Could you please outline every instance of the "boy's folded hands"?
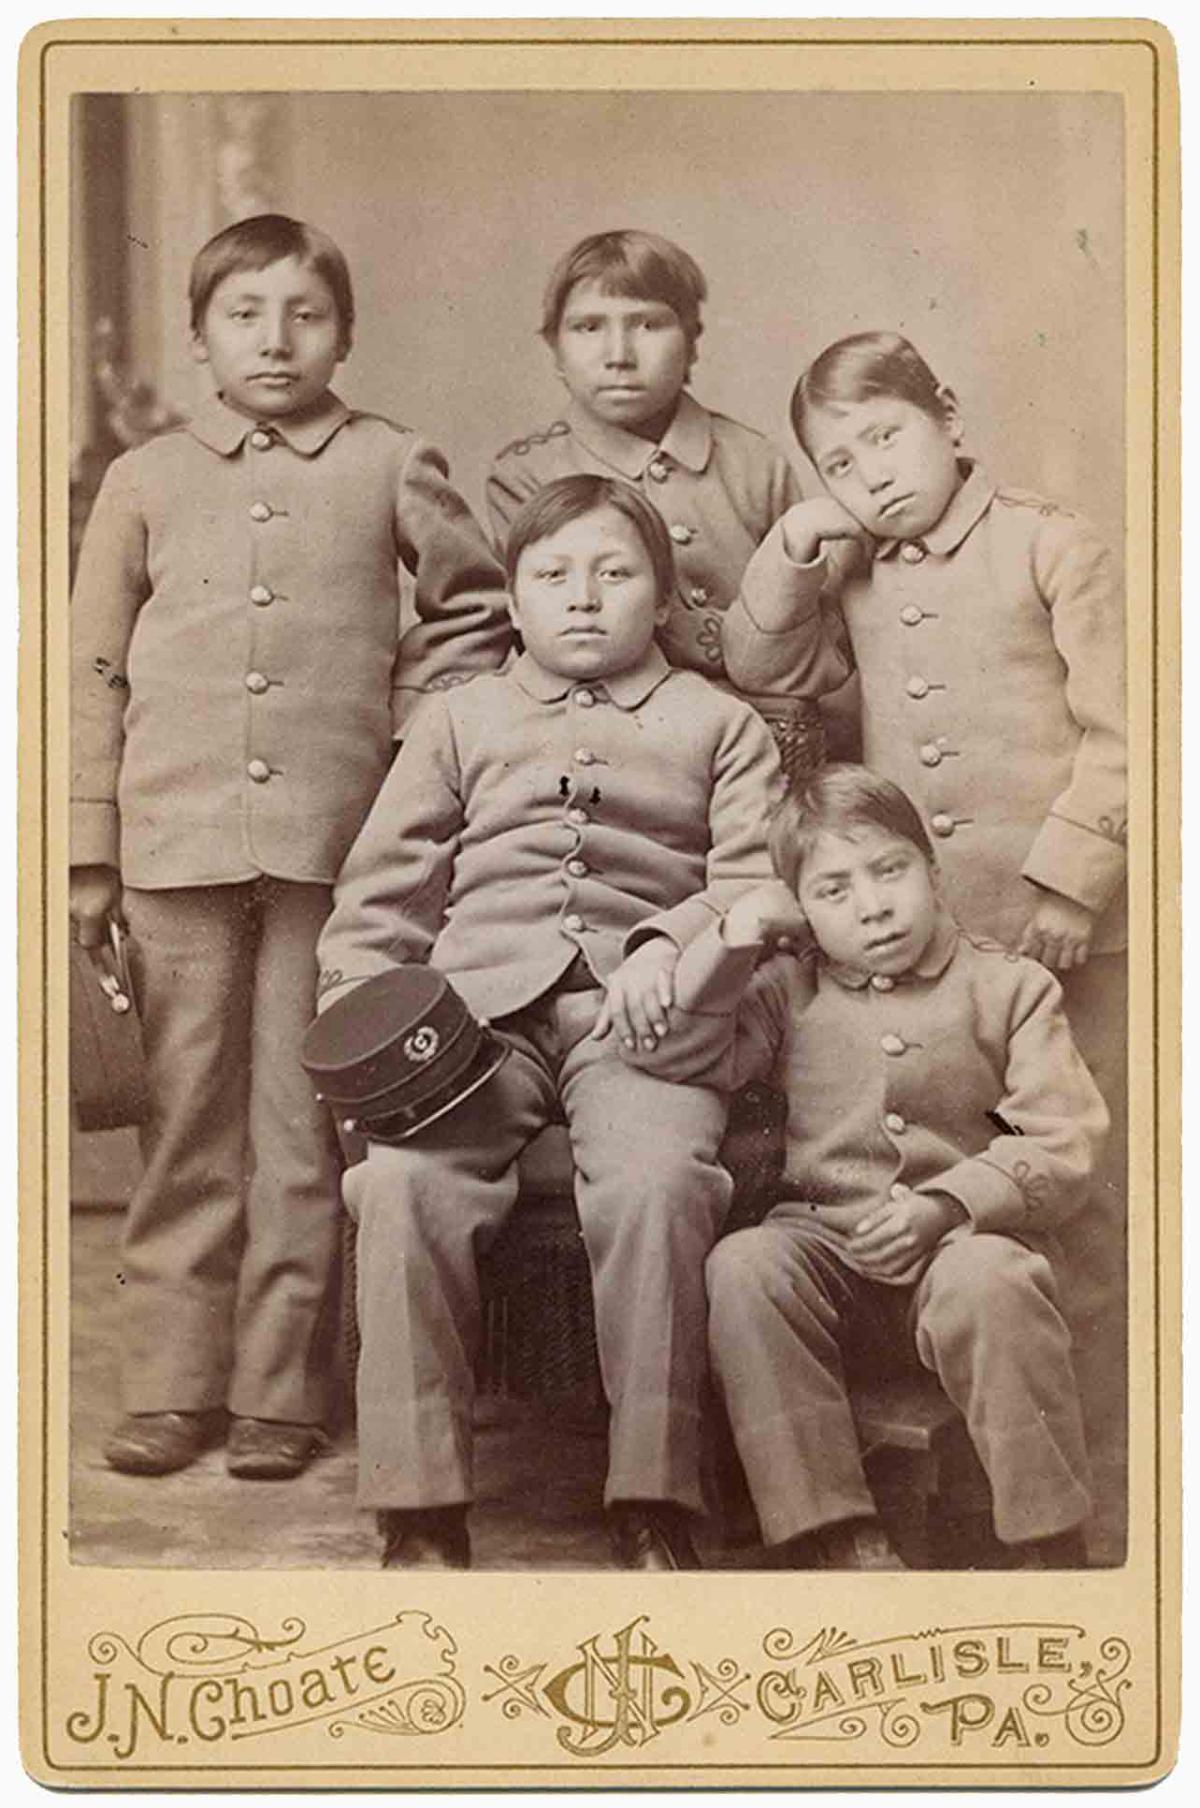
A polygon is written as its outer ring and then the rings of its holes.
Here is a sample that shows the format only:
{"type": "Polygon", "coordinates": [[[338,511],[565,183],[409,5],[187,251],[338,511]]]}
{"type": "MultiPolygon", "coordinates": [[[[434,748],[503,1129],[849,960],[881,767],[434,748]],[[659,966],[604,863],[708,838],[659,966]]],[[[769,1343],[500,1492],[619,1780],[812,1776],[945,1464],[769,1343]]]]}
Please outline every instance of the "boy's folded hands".
{"type": "Polygon", "coordinates": [[[632,953],[608,979],[605,998],[592,1033],[600,1041],[614,1029],[627,1048],[643,1047],[652,1050],[668,1031],[670,1012],[674,1003],[674,975],[680,952],[676,945],[664,936],[657,936],[632,953]]]}
{"type": "Polygon", "coordinates": [[[874,1278],[888,1279],[900,1276],[948,1231],[966,1219],[965,1209],[948,1195],[920,1193],[897,1181],[890,1189],[889,1196],[860,1220],[850,1241],[850,1250],[857,1265],[874,1278]]]}

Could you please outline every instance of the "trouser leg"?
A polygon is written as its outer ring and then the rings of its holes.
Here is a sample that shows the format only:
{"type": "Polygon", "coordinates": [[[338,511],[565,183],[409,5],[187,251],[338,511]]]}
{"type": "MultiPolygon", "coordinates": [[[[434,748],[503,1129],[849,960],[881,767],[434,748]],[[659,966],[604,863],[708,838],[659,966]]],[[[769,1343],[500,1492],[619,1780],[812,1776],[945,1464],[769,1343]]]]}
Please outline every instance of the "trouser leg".
{"type": "Polygon", "coordinates": [[[396,1147],[370,1143],[366,1160],[343,1176],[343,1198],[357,1222],[358,1309],[361,1347],[357,1384],[360,1506],[406,1508],[457,1504],[471,1499],[471,1411],[480,1327],[477,1247],[498,1229],[514,1204],[517,1190],[516,1157],[529,1138],[556,1114],[555,1088],[545,1063],[531,1045],[518,1041],[505,1063],[484,1087],[429,1128],[396,1147]]]}
{"type": "Polygon", "coordinates": [[[241,1250],[248,1086],[249,1026],[255,931],[251,885],[126,892],[124,906],[131,933],[131,956],[141,1009],[151,1098],[150,1116],[142,1134],[143,1173],[125,1218],[122,1258],[122,1396],[126,1411],[203,1410],[224,1405],[231,1365],[235,1291],[241,1250]]]}
{"type": "Polygon", "coordinates": [[[1007,1543],[1045,1538],[1078,1526],[1090,1512],[1089,1474],[1068,1330],[1058,1305],[1053,1275],[1046,1257],[1003,1235],[978,1234],[949,1238],[938,1251],[916,1287],[915,1314],[918,1353],[960,1411],[991,1485],[996,1536],[1007,1543]]]}
{"type": "Polygon", "coordinates": [[[775,1544],[834,1522],[875,1513],[874,1503],[863,1472],[843,1361],[843,1340],[861,1310],[855,1297],[862,1284],[781,1208],[757,1228],[740,1231],[719,1243],[708,1257],[709,1342],[715,1378],[722,1393],[765,1542],[775,1544]]]}
{"type": "Polygon", "coordinates": [[[1070,1262],[1063,1284],[1063,1306],[1074,1336],[1075,1361],[1089,1445],[1099,1474],[1124,1471],[1126,1442],[1128,1310],[1127,1297],[1128,1171],[1127,956],[1123,953],[1096,956],[1064,978],[1064,1003],[1075,1041],[1110,1110],[1111,1128],[1085,1208],[1064,1231],[1070,1262]]]}
{"type": "Polygon", "coordinates": [[[238,1283],[230,1409],[240,1416],[312,1424],[324,1416],[327,1382],[318,1345],[318,1329],[338,1249],[339,1169],[336,1140],[327,1108],[320,1104],[300,1061],[301,1041],[314,1011],[317,937],[331,905],[329,887],[268,880],[259,881],[260,930],[254,982],[250,1094],[250,1146],[252,1169],[246,1199],[244,1247],[238,1283]]]}
{"type": "MultiPolygon", "coordinates": [[[[606,1500],[666,1501],[702,1513],[700,1474],[701,1395],[707,1368],[703,1265],[728,1209],[733,1184],[717,1157],[726,1115],[724,1101],[705,1089],[670,1084],[626,1067],[600,1044],[575,1039],[572,1026],[564,1022],[562,1039],[571,1047],[562,1070],[562,1094],[576,1168],[576,1194],[583,1235],[591,1266],[601,1373],[611,1410],[606,1500]]],[[[565,998],[559,1008],[565,1019],[580,1011],[580,999],[565,998]]]]}

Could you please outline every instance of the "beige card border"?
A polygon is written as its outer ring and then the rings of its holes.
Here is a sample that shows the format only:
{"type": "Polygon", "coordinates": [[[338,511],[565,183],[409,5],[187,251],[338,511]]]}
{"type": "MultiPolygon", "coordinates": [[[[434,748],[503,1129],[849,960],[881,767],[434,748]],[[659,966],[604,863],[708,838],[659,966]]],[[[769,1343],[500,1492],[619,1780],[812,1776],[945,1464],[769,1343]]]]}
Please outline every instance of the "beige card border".
{"type": "MultiPolygon", "coordinates": [[[[21,1536],[23,1757],[35,1778],[57,1786],[1145,1784],[1170,1769],[1179,1726],[1178,105],[1173,46],[1162,28],[1143,21],[552,22],[84,21],[40,27],[25,43],[21,65],[21,1536]],[[61,219],[65,95],[75,87],[1017,87],[1031,56],[1059,87],[1122,87],[1127,95],[1128,538],[1132,746],[1152,750],[1136,760],[1131,812],[1132,1326],[1154,1326],[1152,1353],[1133,1339],[1130,1557],[1124,1569],[1021,1583],[1009,1575],[805,1578],[805,1601],[787,1610],[799,1629],[868,1621],[859,1644],[898,1646],[965,1620],[1014,1636],[1030,1623],[1074,1625],[1094,1645],[1093,1676],[1110,1663],[1110,1709],[1119,1730],[1093,1747],[1063,1738],[985,1762],[966,1738],[959,1757],[896,1757],[878,1736],[852,1762],[800,1761],[741,1716],[722,1720],[721,1690],[735,1682],[755,1643],[742,1630],[760,1590],[779,1593],[779,1581],[727,1574],[633,1579],[622,1575],[505,1575],[387,1580],[375,1573],[113,1571],[71,1567],[65,1554],[64,238],[61,219]],[[305,1728],[288,1726],[278,1760],[241,1764],[221,1742],[212,1763],[168,1763],[176,1723],[151,1754],[153,1728],[144,1712],[115,1736],[135,1739],[128,1760],[66,1734],[98,1717],[95,1670],[107,1664],[152,1702],[152,1632],[173,1615],[195,1616],[222,1589],[250,1637],[305,1639],[305,1660],[367,1638],[426,1639],[447,1627],[457,1648],[436,1676],[442,1704],[460,1697],[476,1718],[469,1731],[460,1712],[419,1762],[375,1762],[381,1742],[346,1722],[345,1761],[329,1763],[305,1728]],[[685,1742],[602,1762],[566,1756],[519,1672],[578,1661],[589,1640],[615,1662],[616,1633],[642,1618],[688,1672],[711,1680],[705,1723],[685,1742]],[[780,81],[781,60],[802,47],[804,80],[780,81]]],[[[789,1658],[768,1634],[781,1609],[762,1608],[758,1685],[789,1658]]]]}

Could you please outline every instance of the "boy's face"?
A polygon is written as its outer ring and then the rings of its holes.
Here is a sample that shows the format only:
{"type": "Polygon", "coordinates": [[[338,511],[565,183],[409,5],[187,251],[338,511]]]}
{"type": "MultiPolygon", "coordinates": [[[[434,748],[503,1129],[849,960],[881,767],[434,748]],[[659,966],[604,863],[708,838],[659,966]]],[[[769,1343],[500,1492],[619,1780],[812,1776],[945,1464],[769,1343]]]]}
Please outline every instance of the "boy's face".
{"type": "Polygon", "coordinates": [[[883,539],[916,539],[936,526],[963,480],[957,462],[961,425],[953,399],[947,391],[944,415],[938,420],[908,400],[893,396],[871,397],[863,401],[813,408],[805,423],[806,450],[831,495],[875,537],[883,539]]]}
{"type": "Polygon", "coordinates": [[[692,347],[680,319],[669,305],[658,301],[605,294],[595,281],[576,283],[567,295],[554,345],[556,366],[575,400],[593,417],[652,440],[660,438],[673,418],[692,359],[692,347]]]}
{"type": "Polygon", "coordinates": [[[192,336],[196,360],[210,364],[215,384],[228,406],[255,419],[281,418],[302,410],[324,395],[336,367],[348,350],[334,297],[323,277],[293,256],[268,265],[262,270],[233,271],[216,286],[208,302],[201,329],[192,336]]]}
{"type": "Polygon", "coordinates": [[[913,968],[928,946],[937,921],[938,897],[934,872],[920,849],[909,840],[867,822],[848,834],[821,833],[803,862],[796,892],[815,939],[829,960],[870,973],[896,975],[913,968]]]}
{"type": "Polygon", "coordinates": [[[546,671],[577,680],[600,679],[634,668],[646,653],[657,625],[666,615],[649,553],[631,520],[607,505],[579,517],[544,538],[525,547],[518,561],[510,606],[511,621],[522,635],[527,653],[546,671]]]}

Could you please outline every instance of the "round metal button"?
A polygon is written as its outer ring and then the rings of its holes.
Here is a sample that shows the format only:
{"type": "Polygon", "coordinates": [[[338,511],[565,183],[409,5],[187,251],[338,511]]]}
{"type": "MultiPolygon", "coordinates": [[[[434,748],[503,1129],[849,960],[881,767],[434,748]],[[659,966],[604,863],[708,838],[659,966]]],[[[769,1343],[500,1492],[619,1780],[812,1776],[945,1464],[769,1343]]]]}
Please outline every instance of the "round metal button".
{"type": "Polygon", "coordinates": [[[577,914],[573,913],[564,917],[564,927],[569,931],[573,933],[579,933],[583,931],[584,927],[584,922],[582,917],[577,914]]]}
{"type": "Polygon", "coordinates": [[[899,1113],[889,1112],[884,1117],[883,1121],[885,1129],[893,1135],[899,1135],[904,1133],[907,1127],[905,1119],[899,1113]]]}
{"type": "Polygon", "coordinates": [[[909,604],[900,610],[900,619],[905,625],[912,626],[918,625],[923,618],[923,611],[915,605],[909,604]]]}
{"type": "Polygon", "coordinates": [[[572,859],[567,862],[567,871],[572,877],[581,878],[587,875],[588,869],[587,865],[582,859],[572,859]]]}
{"type": "Polygon", "coordinates": [[[928,767],[937,767],[942,761],[943,755],[941,750],[936,743],[926,743],[919,748],[919,756],[922,764],[928,767]]]}
{"type": "Polygon", "coordinates": [[[929,684],[924,678],[915,675],[908,680],[905,687],[908,695],[915,699],[922,699],[928,694],[929,684]]]}
{"type": "Polygon", "coordinates": [[[596,700],[592,691],[585,689],[578,689],[575,693],[575,700],[582,707],[588,708],[593,706],[596,700]]]}
{"type": "Polygon", "coordinates": [[[269,766],[265,761],[256,758],[250,761],[247,767],[247,774],[254,783],[264,783],[268,781],[271,775],[269,766]]]}
{"type": "Polygon", "coordinates": [[[272,443],[272,435],[267,430],[257,429],[250,434],[250,442],[253,447],[260,450],[268,449],[272,443]]]}
{"type": "Polygon", "coordinates": [[[936,835],[943,838],[951,837],[955,830],[956,824],[953,817],[945,813],[937,813],[932,816],[930,825],[936,835]]]}
{"type": "Polygon", "coordinates": [[[926,549],[918,543],[912,542],[901,545],[900,554],[904,561],[913,564],[921,562],[926,555],[926,549]]]}
{"type": "Polygon", "coordinates": [[[684,524],[677,523],[670,526],[669,533],[673,542],[679,545],[688,545],[695,538],[695,531],[691,528],[684,524]]]}
{"type": "Polygon", "coordinates": [[[258,606],[266,606],[274,600],[274,594],[266,585],[256,584],[251,589],[249,593],[251,602],[258,606]]]}
{"type": "Polygon", "coordinates": [[[885,1053],[891,1056],[897,1056],[905,1053],[906,1045],[902,1037],[894,1033],[888,1033],[881,1037],[880,1046],[885,1053]]]}
{"type": "Polygon", "coordinates": [[[584,825],[588,823],[590,819],[587,811],[578,807],[572,807],[567,812],[568,821],[573,824],[584,825]]]}
{"type": "Polygon", "coordinates": [[[586,766],[593,764],[596,758],[595,754],[588,748],[579,748],[575,752],[573,757],[576,763],[586,766]]]}
{"type": "Polygon", "coordinates": [[[889,1189],[890,1197],[894,1200],[899,1200],[903,1198],[908,1190],[903,1183],[898,1181],[893,1183],[889,1189]]]}
{"type": "Polygon", "coordinates": [[[249,509],[250,517],[257,522],[266,522],[271,518],[272,512],[271,507],[264,502],[255,502],[249,509]]]}
{"type": "Polygon", "coordinates": [[[648,474],[655,482],[665,482],[669,474],[667,465],[659,460],[655,460],[648,466],[648,474]]]}
{"type": "Polygon", "coordinates": [[[244,680],[245,686],[249,691],[257,695],[265,693],[270,687],[270,681],[265,675],[257,671],[247,673],[244,680]]]}
{"type": "Polygon", "coordinates": [[[873,974],[870,980],[871,987],[877,991],[884,992],[892,990],[895,984],[894,978],[886,974],[873,974]]]}

